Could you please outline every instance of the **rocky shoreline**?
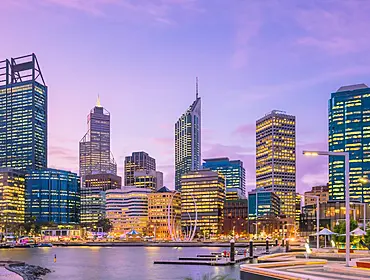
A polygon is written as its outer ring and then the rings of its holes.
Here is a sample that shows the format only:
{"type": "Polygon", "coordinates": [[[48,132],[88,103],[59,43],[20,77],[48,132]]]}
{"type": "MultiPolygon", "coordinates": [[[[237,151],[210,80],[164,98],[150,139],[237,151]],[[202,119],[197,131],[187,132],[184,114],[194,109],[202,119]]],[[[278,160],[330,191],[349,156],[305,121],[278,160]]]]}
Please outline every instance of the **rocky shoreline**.
{"type": "Polygon", "coordinates": [[[23,264],[9,264],[8,269],[18,274],[24,278],[26,280],[41,280],[43,275],[44,276],[49,273],[51,273],[51,269],[45,268],[38,266],[30,265],[22,263],[23,264]]]}

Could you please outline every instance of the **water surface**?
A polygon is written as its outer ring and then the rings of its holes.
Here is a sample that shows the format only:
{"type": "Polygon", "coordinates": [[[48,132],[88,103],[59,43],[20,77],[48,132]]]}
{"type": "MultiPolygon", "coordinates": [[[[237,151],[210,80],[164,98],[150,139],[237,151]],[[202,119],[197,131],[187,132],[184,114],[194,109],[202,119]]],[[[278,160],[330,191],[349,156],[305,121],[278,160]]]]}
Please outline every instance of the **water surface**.
{"type": "Polygon", "coordinates": [[[54,272],[48,275],[45,279],[60,280],[80,280],[84,279],[95,280],[101,279],[112,280],[120,280],[124,279],[133,280],[144,280],[148,279],[153,280],[159,279],[168,280],[181,280],[188,276],[193,277],[198,280],[205,273],[209,273],[213,275],[220,275],[227,274],[233,278],[239,280],[239,265],[223,267],[186,265],[173,265],[153,264],[154,260],[163,260],[176,259],[179,257],[194,257],[198,254],[208,254],[225,250],[225,248],[209,247],[195,247],[178,249],[163,247],[55,247],[49,248],[0,249],[0,260],[17,260],[49,268],[54,272]],[[54,262],[54,255],[58,256],[55,264],[54,262]]]}

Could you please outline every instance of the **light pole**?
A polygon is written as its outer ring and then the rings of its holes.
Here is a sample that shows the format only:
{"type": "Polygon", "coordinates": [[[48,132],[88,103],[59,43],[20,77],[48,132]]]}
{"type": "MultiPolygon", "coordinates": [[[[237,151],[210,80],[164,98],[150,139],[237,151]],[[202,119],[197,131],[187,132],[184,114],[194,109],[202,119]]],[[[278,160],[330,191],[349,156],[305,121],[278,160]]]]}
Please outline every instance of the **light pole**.
{"type": "Polygon", "coordinates": [[[317,240],[317,244],[316,248],[319,249],[319,221],[320,217],[319,216],[319,196],[311,195],[304,194],[305,197],[309,197],[317,199],[316,200],[316,230],[317,240]]]}
{"type": "Polygon", "coordinates": [[[258,224],[260,224],[260,222],[257,222],[252,224],[256,226],[256,238],[258,238],[258,224]]]}
{"type": "Polygon", "coordinates": [[[325,156],[329,156],[344,157],[345,174],[345,202],[346,214],[345,219],[346,217],[346,266],[349,267],[350,255],[350,205],[349,184],[350,180],[349,179],[349,153],[347,152],[340,152],[318,151],[303,151],[303,154],[309,156],[318,156],[320,155],[325,156]]]}

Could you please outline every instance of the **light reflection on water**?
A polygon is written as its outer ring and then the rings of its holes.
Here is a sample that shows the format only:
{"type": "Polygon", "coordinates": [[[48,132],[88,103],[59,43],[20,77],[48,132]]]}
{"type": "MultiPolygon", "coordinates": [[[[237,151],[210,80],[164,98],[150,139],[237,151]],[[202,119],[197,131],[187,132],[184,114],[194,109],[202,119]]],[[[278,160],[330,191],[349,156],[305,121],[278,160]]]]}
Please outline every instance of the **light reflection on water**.
{"type": "Polygon", "coordinates": [[[65,280],[69,279],[78,280],[86,279],[95,280],[101,279],[114,280],[120,280],[124,279],[135,280],[157,279],[170,280],[183,280],[186,276],[191,276],[197,279],[205,273],[210,273],[214,275],[222,275],[227,274],[235,279],[239,279],[239,265],[232,267],[223,267],[183,265],[169,265],[153,264],[153,260],[173,260],[179,257],[194,257],[198,254],[209,254],[212,252],[220,252],[225,250],[225,248],[208,247],[209,248],[184,248],[178,249],[161,247],[78,247],[62,248],[55,247],[51,248],[0,249],[0,260],[17,260],[49,268],[54,272],[48,275],[45,279],[56,280],[61,279],[65,280]],[[54,254],[57,258],[57,262],[54,264],[54,254]]]}

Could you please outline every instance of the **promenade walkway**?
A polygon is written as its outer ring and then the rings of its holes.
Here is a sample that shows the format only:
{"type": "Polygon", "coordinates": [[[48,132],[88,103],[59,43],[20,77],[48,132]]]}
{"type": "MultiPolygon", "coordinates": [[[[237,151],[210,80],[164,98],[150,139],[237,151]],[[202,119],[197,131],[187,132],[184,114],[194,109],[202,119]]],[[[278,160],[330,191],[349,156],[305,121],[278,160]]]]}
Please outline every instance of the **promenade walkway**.
{"type": "Polygon", "coordinates": [[[0,279],[9,280],[23,280],[23,278],[17,274],[8,270],[4,267],[0,266],[0,279]]]}

